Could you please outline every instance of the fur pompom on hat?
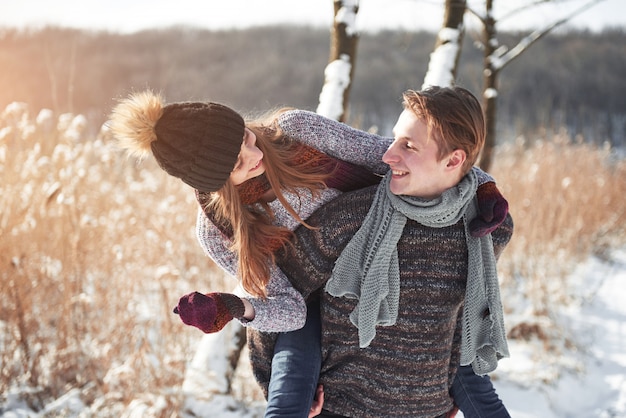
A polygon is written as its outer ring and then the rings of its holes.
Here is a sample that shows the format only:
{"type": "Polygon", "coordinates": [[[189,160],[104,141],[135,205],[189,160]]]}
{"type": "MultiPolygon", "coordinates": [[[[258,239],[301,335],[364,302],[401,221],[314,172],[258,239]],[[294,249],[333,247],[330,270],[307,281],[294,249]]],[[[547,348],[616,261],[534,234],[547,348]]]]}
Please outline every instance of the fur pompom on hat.
{"type": "Polygon", "coordinates": [[[118,104],[113,110],[110,117],[109,126],[119,145],[132,155],[142,158],[151,152],[161,168],[169,174],[180,179],[193,188],[203,192],[213,192],[219,190],[226,182],[237,161],[244,135],[245,124],[243,119],[238,113],[226,106],[210,102],[185,102],[165,104],[162,96],[148,91],[133,94],[118,104]]]}

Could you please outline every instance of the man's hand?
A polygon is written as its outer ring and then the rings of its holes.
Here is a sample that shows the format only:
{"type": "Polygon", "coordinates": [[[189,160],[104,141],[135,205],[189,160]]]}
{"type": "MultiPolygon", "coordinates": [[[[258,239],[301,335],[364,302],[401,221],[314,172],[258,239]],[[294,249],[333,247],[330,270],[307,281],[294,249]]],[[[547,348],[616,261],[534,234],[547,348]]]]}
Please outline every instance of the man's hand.
{"type": "Polygon", "coordinates": [[[322,412],[322,409],[324,401],[324,393],[322,385],[318,385],[316,391],[314,398],[308,417],[312,418],[318,415],[322,412]]]}
{"type": "Polygon", "coordinates": [[[453,409],[449,411],[446,415],[446,418],[455,418],[459,410],[458,406],[455,404],[453,407],[453,409]]]}
{"type": "Polygon", "coordinates": [[[174,313],[179,314],[183,323],[196,327],[206,333],[212,333],[220,331],[226,324],[234,318],[239,318],[244,316],[245,309],[244,304],[240,298],[235,295],[227,293],[210,293],[205,295],[198,292],[192,292],[180,298],[178,305],[174,309],[174,313]]]}

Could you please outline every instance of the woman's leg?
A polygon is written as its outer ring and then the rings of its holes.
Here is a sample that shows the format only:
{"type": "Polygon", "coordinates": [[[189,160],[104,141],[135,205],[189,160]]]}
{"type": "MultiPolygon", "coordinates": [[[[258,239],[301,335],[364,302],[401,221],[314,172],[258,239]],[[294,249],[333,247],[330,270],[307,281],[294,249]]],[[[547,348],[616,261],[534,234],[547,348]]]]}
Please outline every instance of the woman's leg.
{"type": "Polygon", "coordinates": [[[321,367],[321,331],[319,301],[317,300],[308,304],[306,325],[298,330],[279,334],[275,347],[272,363],[271,376],[268,391],[268,402],[265,417],[300,417],[307,418],[317,386],[321,367]]]}
{"type": "Polygon", "coordinates": [[[463,413],[465,418],[510,418],[508,411],[496,393],[489,376],[480,376],[475,374],[471,366],[460,366],[458,370],[450,392],[456,404],[463,413]]]}

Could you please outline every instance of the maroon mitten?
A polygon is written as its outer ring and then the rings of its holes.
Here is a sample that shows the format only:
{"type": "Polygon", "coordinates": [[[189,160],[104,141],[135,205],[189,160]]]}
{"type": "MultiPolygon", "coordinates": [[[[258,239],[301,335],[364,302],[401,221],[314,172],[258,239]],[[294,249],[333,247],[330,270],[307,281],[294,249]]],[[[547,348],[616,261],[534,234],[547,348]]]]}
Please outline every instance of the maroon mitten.
{"type": "Polygon", "coordinates": [[[508,203],[497,188],[495,182],[487,182],[479,186],[477,190],[478,215],[475,219],[471,220],[469,226],[472,237],[481,237],[491,233],[504,221],[508,212],[508,203]]]}
{"type": "Polygon", "coordinates": [[[174,309],[174,314],[179,314],[183,323],[196,327],[206,333],[212,333],[220,331],[226,324],[234,318],[238,318],[243,317],[246,308],[240,298],[235,295],[227,293],[210,293],[206,295],[196,292],[192,292],[180,298],[178,304],[174,309]]]}

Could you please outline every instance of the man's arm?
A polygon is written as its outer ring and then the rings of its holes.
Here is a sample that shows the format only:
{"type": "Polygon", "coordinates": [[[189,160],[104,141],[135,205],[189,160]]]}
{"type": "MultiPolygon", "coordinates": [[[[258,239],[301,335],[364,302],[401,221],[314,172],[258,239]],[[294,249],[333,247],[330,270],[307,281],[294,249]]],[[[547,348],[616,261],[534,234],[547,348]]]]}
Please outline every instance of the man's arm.
{"type": "Polygon", "coordinates": [[[514,229],[514,225],[513,220],[509,212],[507,214],[504,220],[491,234],[494,247],[494,253],[497,261],[504,249],[507,245],[512,237],[514,229]]]}

